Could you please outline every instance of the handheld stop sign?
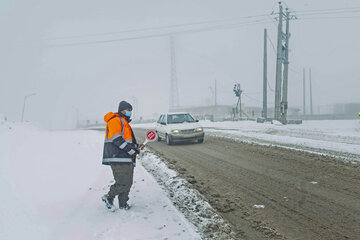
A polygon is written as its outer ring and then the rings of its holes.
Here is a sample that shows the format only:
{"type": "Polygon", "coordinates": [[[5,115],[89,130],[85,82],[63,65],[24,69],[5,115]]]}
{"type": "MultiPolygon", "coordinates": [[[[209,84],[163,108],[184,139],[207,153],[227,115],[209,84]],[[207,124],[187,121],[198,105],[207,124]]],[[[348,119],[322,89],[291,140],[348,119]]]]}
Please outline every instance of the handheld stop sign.
{"type": "Polygon", "coordinates": [[[151,130],[147,131],[145,135],[146,139],[143,144],[145,145],[146,144],[149,142],[154,142],[157,138],[157,134],[154,130],[151,130]]]}

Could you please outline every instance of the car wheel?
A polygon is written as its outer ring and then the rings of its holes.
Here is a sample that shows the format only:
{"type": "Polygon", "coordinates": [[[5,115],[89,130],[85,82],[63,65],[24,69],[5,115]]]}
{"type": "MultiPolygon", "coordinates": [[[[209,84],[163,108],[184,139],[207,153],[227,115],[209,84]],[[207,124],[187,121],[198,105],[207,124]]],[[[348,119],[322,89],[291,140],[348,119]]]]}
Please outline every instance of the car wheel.
{"type": "Polygon", "coordinates": [[[161,137],[159,136],[158,132],[156,132],[158,137],[157,140],[158,141],[160,142],[161,141],[161,137]]]}
{"type": "Polygon", "coordinates": [[[197,140],[199,144],[200,143],[203,143],[204,139],[205,138],[202,138],[197,140]]]}
{"type": "Polygon", "coordinates": [[[168,145],[172,145],[172,141],[169,135],[167,133],[166,136],[166,141],[168,145]]]}

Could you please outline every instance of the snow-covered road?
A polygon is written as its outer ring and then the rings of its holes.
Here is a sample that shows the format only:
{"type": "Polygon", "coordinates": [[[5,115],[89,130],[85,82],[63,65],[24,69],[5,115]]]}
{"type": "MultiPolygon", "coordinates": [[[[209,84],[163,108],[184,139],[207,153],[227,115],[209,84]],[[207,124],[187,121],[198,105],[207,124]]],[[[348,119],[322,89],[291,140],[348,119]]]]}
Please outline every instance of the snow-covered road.
{"type": "Polygon", "coordinates": [[[132,207],[130,211],[117,210],[113,213],[107,211],[100,198],[106,192],[113,179],[110,167],[101,165],[103,133],[94,131],[59,131],[53,132],[40,130],[28,124],[2,124],[0,128],[0,239],[130,239],[201,239],[197,229],[177,210],[153,177],[144,169],[140,162],[135,169],[134,182],[130,196],[130,203],[132,207]]]}
{"type": "MultiPolygon", "coordinates": [[[[349,160],[360,160],[360,120],[319,120],[317,121],[303,121],[303,124],[297,125],[283,125],[275,121],[273,125],[269,122],[261,124],[254,121],[226,121],[222,122],[200,121],[200,123],[204,128],[206,133],[215,136],[225,137],[239,140],[249,142],[268,145],[273,145],[302,150],[330,155],[338,157],[342,157],[349,160]]],[[[139,128],[154,128],[155,123],[137,124],[135,126],[139,128]]]]}

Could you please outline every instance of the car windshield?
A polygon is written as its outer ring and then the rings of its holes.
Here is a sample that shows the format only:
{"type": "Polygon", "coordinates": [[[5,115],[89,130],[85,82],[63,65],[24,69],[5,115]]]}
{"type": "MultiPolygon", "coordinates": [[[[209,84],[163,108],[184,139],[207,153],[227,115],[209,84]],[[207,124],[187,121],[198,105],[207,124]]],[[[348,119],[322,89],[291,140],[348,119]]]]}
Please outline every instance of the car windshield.
{"type": "Polygon", "coordinates": [[[172,114],[167,116],[167,120],[168,124],[180,123],[187,122],[195,122],[194,118],[191,115],[187,114],[172,114]]]}

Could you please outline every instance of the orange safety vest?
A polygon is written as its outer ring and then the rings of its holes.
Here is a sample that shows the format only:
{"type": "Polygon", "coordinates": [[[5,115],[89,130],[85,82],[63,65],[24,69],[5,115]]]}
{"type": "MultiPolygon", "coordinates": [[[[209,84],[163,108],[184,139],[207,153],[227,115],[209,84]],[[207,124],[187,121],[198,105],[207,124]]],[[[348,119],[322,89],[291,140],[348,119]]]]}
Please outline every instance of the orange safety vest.
{"type": "Polygon", "coordinates": [[[131,163],[135,164],[135,156],[131,156],[126,151],[122,149],[127,143],[137,143],[132,133],[131,127],[127,120],[123,117],[116,113],[108,112],[104,117],[105,122],[107,123],[105,131],[104,151],[103,155],[103,159],[102,163],[105,165],[109,165],[113,163],[131,163]]]}
{"type": "Polygon", "coordinates": [[[105,123],[106,121],[107,123],[106,128],[105,141],[111,139],[113,139],[120,135],[125,140],[128,142],[132,142],[133,139],[131,131],[131,128],[129,124],[124,117],[122,117],[118,114],[110,112],[104,116],[105,123]]]}

